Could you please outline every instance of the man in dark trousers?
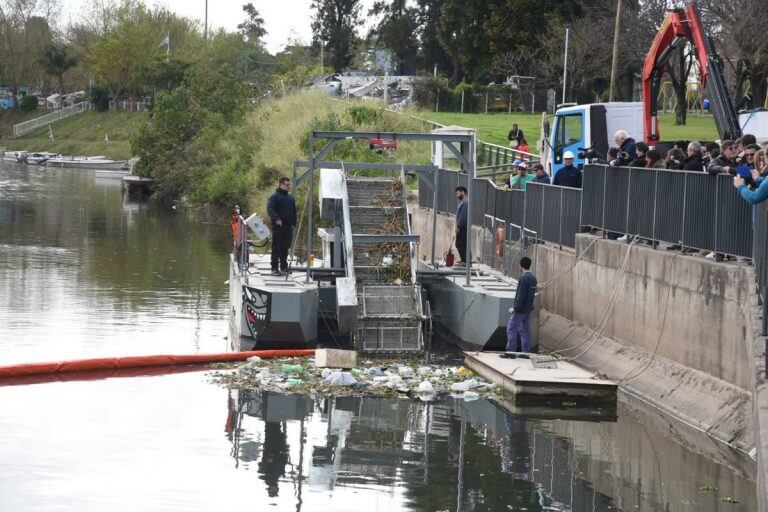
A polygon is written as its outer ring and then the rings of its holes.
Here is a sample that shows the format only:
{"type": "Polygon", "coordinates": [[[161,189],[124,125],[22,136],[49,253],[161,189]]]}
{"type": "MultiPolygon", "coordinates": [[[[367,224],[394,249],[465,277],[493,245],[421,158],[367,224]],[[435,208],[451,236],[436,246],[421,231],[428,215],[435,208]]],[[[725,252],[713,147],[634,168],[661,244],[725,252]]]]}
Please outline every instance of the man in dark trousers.
{"type": "Polygon", "coordinates": [[[459,186],[455,188],[455,193],[456,197],[459,201],[459,203],[456,215],[456,233],[455,242],[460,258],[461,263],[466,264],[466,250],[468,226],[467,209],[468,194],[467,189],[463,186],[459,186]]]}
{"type": "Polygon", "coordinates": [[[295,198],[289,194],[292,183],[288,177],[280,177],[278,187],[269,198],[267,204],[267,210],[271,221],[272,233],[271,263],[272,275],[279,275],[288,271],[288,253],[292,240],[293,229],[297,221],[295,198]]]}
{"type": "Polygon", "coordinates": [[[521,352],[531,353],[531,336],[529,319],[534,307],[534,300],[537,284],[537,280],[534,274],[530,270],[532,260],[528,257],[524,257],[520,259],[521,273],[518,282],[514,305],[509,311],[511,314],[507,328],[507,341],[506,352],[515,352],[517,347],[517,336],[520,335],[522,345],[521,352]]]}
{"type": "Polygon", "coordinates": [[[566,151],[563,155],[563,162],[566,165],[558,170],[554,177],[553,184],[555,185],[574,188],[582,188],[582,171],[573,165],[575,155],[570,151],[566,151]]]}

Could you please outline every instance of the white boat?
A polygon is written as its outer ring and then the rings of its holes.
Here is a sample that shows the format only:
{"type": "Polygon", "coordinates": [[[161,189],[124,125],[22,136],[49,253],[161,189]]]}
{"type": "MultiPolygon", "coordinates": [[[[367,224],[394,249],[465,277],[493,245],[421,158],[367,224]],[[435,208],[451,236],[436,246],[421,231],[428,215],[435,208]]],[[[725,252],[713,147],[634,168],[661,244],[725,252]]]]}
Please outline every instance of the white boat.
{"type": "Polygon", "coordinates": [[[43,165],[50,159],[62,156],[59,154],[47,152],[34,152],[26,154],[24,161],[29,164],[36,165],[43,165]]]}
{"type": "Polygon", "coordinates": [[[94,174],[96,178],[121,179],[129,174],[130,171],[122,169],[117,170],[95,170],[94,174]]]}
{"type": "Polygon", "coordinates": [[[75,168],[81,168],[105,170],[114,169],[128,169],[127,161],[123,160],[112,160],[104,158],[92,158],[60,157],[50,159],[45,163],[50,167],[75,168]]]}

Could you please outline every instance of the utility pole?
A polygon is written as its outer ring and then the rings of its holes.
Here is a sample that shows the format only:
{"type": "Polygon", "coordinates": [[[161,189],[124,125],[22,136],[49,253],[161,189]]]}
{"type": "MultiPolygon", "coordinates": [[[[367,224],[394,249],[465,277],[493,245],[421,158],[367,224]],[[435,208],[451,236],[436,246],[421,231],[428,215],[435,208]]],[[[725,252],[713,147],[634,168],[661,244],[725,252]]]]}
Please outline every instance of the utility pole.
{"type": "Polygon", "coordinates": [[[566,26],[565,45],[564,59],[563,72],[563,82],[562,99],[561,103],[565,103],[566,95],[567,73],[568,58],[569,36],[569,25],[566,26]]]}
{"type": "Polygon", "coordinates": [[[614,102],[614,97],[615,86],[618,69],[619,40],[620,32],[620,22],[621,16],[622,0],[617,0],[615,27],[613,45],[612,63],[611,72],[609,94],[609,102],[614,102]]]}
{"type": "Polygon", "coordinates": [[[204,39],[207,40],[208,30],[208,0],[205,0],[205,4],[204,31],[204,39]]]}

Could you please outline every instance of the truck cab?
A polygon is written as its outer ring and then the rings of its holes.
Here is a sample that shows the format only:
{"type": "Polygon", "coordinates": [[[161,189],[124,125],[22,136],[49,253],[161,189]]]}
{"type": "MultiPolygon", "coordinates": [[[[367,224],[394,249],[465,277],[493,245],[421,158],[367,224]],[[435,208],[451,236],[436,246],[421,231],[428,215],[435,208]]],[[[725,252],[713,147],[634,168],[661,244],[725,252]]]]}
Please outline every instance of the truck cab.
{"type": "Polygon", "coordinates": [[[564,106],[556,110],[549,137],[547,167],[552,178],[564,166],[563,155],[568,150],[578,156],[574,160],[574,165],[582,167],[585,161],[578,157],[581,148],[592,147],[604,156],[612,144],[616,131],[623,129],[637,141],[643,140],[643,127],[642,120],[643,104],[639,102],[614,102],[564,106]]]}

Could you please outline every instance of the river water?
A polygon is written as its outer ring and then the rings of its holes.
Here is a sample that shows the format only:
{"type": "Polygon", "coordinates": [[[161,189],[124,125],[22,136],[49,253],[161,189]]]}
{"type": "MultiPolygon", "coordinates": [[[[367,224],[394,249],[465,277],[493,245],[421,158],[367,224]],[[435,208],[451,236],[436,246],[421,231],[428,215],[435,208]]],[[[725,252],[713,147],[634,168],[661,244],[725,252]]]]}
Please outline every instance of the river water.
{"type": "MultiPolygon", "coordinates": [[[[519,404],[447,399],[435,403],[363,398],[314,399],[226,390],[210,383],[205,371],[81,381],[17,383],[0,387],[0,511],[166,511],[263,510],[266,505],[276,510],[424,510],[429,511],[514,510],[632,511],[637,510],[754,511],[754,463],[622,399],[615,411],[598,411],[566,404],[519,404]]],[[[123,199],[118,180],[95,178],[92,171],[38,168],[4,163],[0,167],[0,364],[105,356],[226,351],[227,344],[227,251],[231,244],[227,225],[197,223],[179,208],[123,199]]]]}

